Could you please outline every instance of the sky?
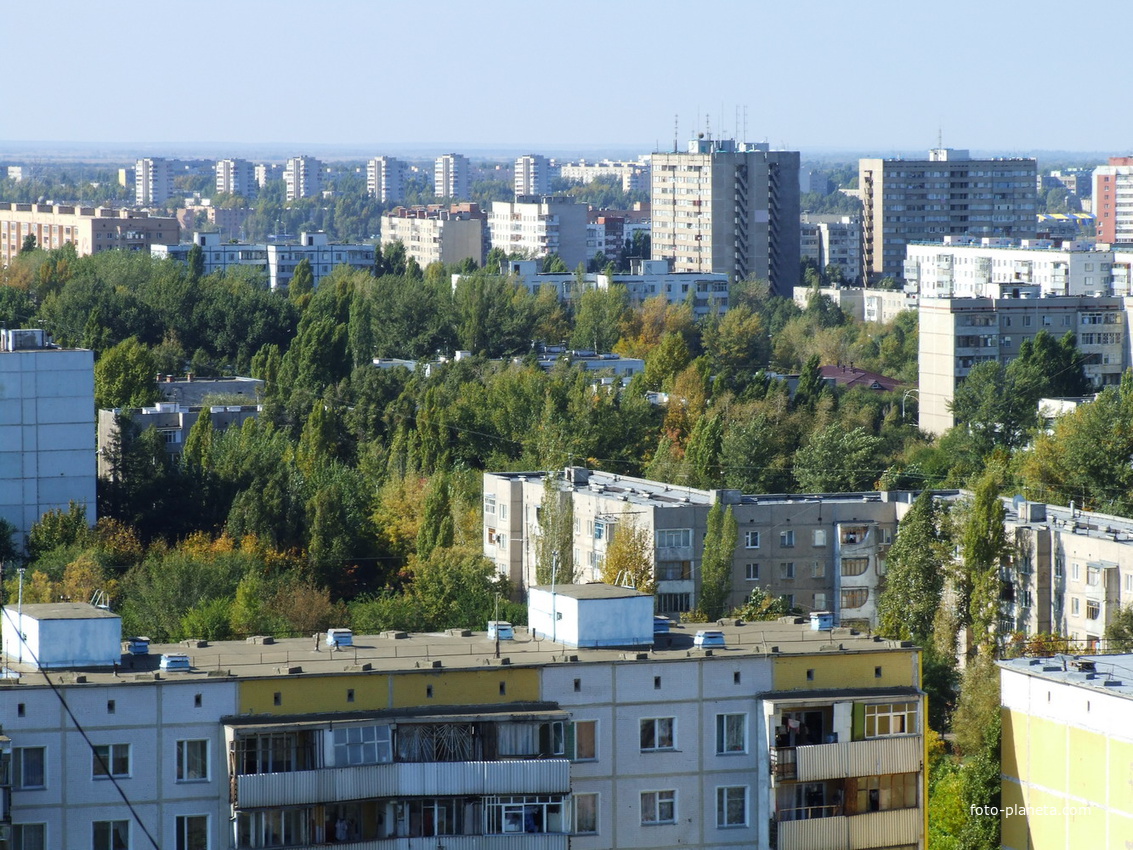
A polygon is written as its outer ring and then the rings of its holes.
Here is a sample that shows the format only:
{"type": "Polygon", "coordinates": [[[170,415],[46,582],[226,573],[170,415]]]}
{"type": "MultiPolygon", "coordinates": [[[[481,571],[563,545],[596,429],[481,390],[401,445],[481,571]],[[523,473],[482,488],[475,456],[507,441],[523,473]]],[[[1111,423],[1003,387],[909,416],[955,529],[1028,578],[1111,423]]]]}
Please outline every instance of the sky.
{"type": "Polygon", "coordinates": [[[1133,145],[1133,111],[1123,106],[1132,73],[1119,42],[1103,35],[1127,31],[1133,8],[1126,0],[1100,0],[1081,7],[1052,0],[953,0],[944,4],[911,0],[637,0],[478,0],[427,0],[413,3],[370,0],[200,0],[182,4],[164,0],[40,0],[36,3],[7,3],[0,18],[0,71],[7,84],[0,110],[0,145],[33,153],[54,143],[127,146],[143,155],[177,155],[178,151],[281,147],[313,155],[346,150],[367,154],[512,151],[633,155],[684,144],[698,131],[813,153],[848,151],[884,157],[944,145],[1000,156],[1040,151],[1127,152],[1133,145]]]}

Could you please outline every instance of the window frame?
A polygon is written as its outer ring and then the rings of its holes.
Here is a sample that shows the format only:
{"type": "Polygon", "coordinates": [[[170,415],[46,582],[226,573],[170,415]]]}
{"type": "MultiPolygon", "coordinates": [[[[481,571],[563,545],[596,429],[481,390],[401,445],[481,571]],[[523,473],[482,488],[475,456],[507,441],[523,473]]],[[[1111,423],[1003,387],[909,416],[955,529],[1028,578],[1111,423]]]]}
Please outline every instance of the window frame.
{"type": "Polygon", "coordinates": [[[870,703],[864,704],[863,719],[863,735],[865,739],[898,737],[918,734],[919,703],[915,701],[902,701],[904,702],[870,703]],[[893,731],[895,719],[900,719],[900,725],[905,727],[900,731],[893,731]],[[883,720],[886,731],[879,731],[883,724],[883,720]]]}
{"type": "Polygon", "coordinates": [[[97,780],[129,778],[131,774],[132,762],[131,755],[131,746],[127,743],[112,743],[108,744],[94,744],[91,751],[92,763],[92,779],[97,780]],[[124,756],[125,770],[119,762],[123,759],[122,750],[126,751],[124,756]],[[100,754],[101,750],[105,750],[105,755],[100,754]]]}
{"type": "MultiPolygon", "coordinates": [[[[176,742],[175,755],[175,782],[180,783],[207,782],[210,778],[210,741],[206,739],[181,739],[176,742]],[[189,745],[201,745],[203,753],[204,776],[192,776],[190,770],[189,745]]],[[[198,760],[201,754],[197,753],[198,760]]]]}
{"type": "Polygon", "coordinates": [[[639,738],[640,752],[644,753],[673,751],[677,750],[677,725],[675,716],[666,716],[662,717],[644,717],[639,719],[639,738]],[[646,732],[647,728],[651,729],[652,745],[646,746],[646,732]],[[662,735],[663,724],[668,724],[668,736],[662,735]],[[668,744],[661,743],[667,736],[668,744]]]}
{"type": "Polygon", "coordinates": [[[598,760],[598,738],[597,729],[598,721],[594,719],[578,719],[572,721],[570,735],[571,739],[570,758],[572,762],[592,762],[598,760]],[[578,729],[584,726],[590,728],[591,755],[579,755],[579,738],[578,729]]]}
{"type": "Polygon", "coordinates": [[[177,815],[175,819],[175,850],[209,850],[210,843],[209,818],[208,814],[190,814],[186,815],[177,815]],[[189,833],[194,824],[199,828],[203,827],[203,844],[191,840],[195,837],[189,833]]]}
{"type": "Polygon", "coordinates": [[[640,791],[640,826],[650,826],[672,824],[677,823],[677,793],[675,789],[665,789],[661,790],[640,791]],[[663,806],[668,806],[668,814],[663,814],[663,806]]]}
{"type": "Polygon", "coordinates": [[[779,548],[795,548],[796,538],[794,529],[787,529],[779,532],[779,548]]]}
{"type": "Polygon", "coordinates": [[[17,790],[39,790],[47,787],[46,766],[46,746],[33,746],[14,748],[12,756],[12,789],[17,790]],[[27,756],[31,753],[38,753],[38,770],[40,780],[39,784],[28,784],[26,780],[27,776],[27,756]]]}
{"type": "Polygon", "coordinates": [[[716,713],[716,735],[715,739],[716,755],[727,756],[748,754],[748,739],[747,730],[748,714],[741,712],[716,713]],[[737,721],[739,725],[739,746],[729,746],[729,738],[734,739],[736,730],[729,725],[737,721]]]}
{"type": "Polygon", "coordinates": [[[113,820],[92,821],[92,850],[130,850],[131,844],[131,836],[130,821],[126,819],[117,819],[113,820]],[[120,843],[121,833],[123,827],[125,832],[125,841],[120,843]],[[100,836],[100,829],[107,830],[104,836],[100,836]]]}
{"type": "Polygon", "coordinates": [[[759,549],[761,541],[761,532],[758,530],[749,530],[744,532],[744,549],[759,549]]]}
{"type": "Polygon", "coordinates": [[[749,786],[743,785],[739,786],[716,786],[716,828],[721,829],[730,829],[745,828],[749,826],[749,817],[748,796],[749,786]],[[730,818],[729,803],[732,802],[730,792],[738,792],[742,794],[742,822],[733,822],[730,818]]]}
{"type": "Polygon", "coordinates": [[[599,794],[595,792],[573,793],[572,818],[572,834],[579,835],[599,835],[599,794]],[[583,799],[592,800],[589,818],[593,828],[584,829],[579,822],[583,807],[581,803],[583,799]]]}
{"type": "Polygon", "coordinates": [[[45,850],[48,846],[46,839],[47,835],[47,825],[45,822],[12,824],[12,850],[45,850]],[[38,837],[30,840],[38,842],[30,844],[28,836],[23,833],[29,829],[38,831],[38,837]]]}
{"type": "Polygon", "coordinates": [[[756,562],[745,564],[745,581],[758,582],[760,579],[759,573],[760,569],[760,564],[756,562]]]}

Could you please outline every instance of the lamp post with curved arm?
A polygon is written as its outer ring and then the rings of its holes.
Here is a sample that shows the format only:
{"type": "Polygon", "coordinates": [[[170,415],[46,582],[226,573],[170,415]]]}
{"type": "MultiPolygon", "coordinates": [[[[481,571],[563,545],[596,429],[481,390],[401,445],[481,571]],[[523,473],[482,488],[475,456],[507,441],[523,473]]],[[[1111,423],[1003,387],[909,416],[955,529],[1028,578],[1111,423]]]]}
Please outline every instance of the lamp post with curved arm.
{"type": "Polygon", "coordinates": [[[910,389],[905,391],[902,398],[901,407],[902,424],[905,420],[906,404],[906,400],[910,394],[916,395],[919,403],[919,389],[910,389]]]}

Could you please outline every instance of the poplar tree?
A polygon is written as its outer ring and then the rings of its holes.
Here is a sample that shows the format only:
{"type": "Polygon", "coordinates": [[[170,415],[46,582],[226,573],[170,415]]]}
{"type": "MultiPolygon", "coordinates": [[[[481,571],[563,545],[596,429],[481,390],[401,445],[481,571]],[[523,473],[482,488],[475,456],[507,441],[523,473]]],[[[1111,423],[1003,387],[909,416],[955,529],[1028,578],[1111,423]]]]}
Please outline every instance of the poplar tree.
{"type": "Polygon", "coordinates": [[[701,566],[701,585],[698,609],[707,621],[716,620],[725,615],[732,587],[733,558],[738,534],[738,525],[730,506],[725,510],[721,502],[717,501],[709,512],[701,566]]]}

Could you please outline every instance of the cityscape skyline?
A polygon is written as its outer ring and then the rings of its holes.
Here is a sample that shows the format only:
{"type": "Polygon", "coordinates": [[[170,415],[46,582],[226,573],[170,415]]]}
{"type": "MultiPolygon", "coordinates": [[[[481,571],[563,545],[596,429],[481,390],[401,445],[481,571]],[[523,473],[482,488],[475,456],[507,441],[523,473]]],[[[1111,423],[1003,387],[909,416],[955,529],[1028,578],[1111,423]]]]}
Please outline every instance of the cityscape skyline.
{"type": "MultiPolygon", "coordinates": [[[[108,12],[68,0],[48,4],[50,32],[43,31],[44,8],[10,8],[0,44],[4,67],[35,69],[35,85],[13,87],[0,120],[0,141],[146,145],[240,145],[347,146],[360,149],[536,149],[667,150],[700,132],[770,143],[775,149],[871,151],[881,156],[944,145],[1015,155],[1025,150],[1121,151],[1131,120],[1108,108],[1106,87],[1082,87],[1079,76],[1035,67],[1013,73],[1006,64],[1014,44],[1042,48],[1064,8],[1048,2],[1027,5],[956,3],[946,13],[885,0],[845,7],[830,3],[782,8],[765,2],[724,4],[728,14],[694,15],[685,4],[658,2],[644,16],[638,7],[579,2],[569,9],[501,0],[473,8],[445,2],[427,22],[412,7],[344,0],[322,15],[333,50],[323,50],[315,39],[295,45],[295,22],[313,14],[298,3],[249,1],[230,7],[206,0],[195,15],[131,0],[108,12]],[[142,19],[148,31],[178,33],[165,61],[122,78],[118,61],[92,56],[91,45],[112,44],[142,19]],[[59,100],[43,93],[74,90],[77,75],[98,81],[100,65],[108,72],[96,96],[59,100]],[[573,22],[580,32],[548,61],[542,33],[570,32],[573,22]],[[1050,120],[1053,107],[1106,116],[1104,122],[1050,120]],[[594,89],[593,65],[613,84],[594,89]],[[514,74],[492,56],[513,56],[514,74]],[[217,37],[222,32],[253,35],[235,40],[217,37]],[[1007,96],[996,92],[989,81],[1001,81],[1007,96]],[[503,32],[520,45],[500,43],[503,32]]],[[[1090,72],[1095,79],[1121,78],[1118,51],[1091,53],[1090,72]]],[[[1111,1],[1092,12],[1098,19],[1121,20],[1129,12],[1111,1]]]]}

